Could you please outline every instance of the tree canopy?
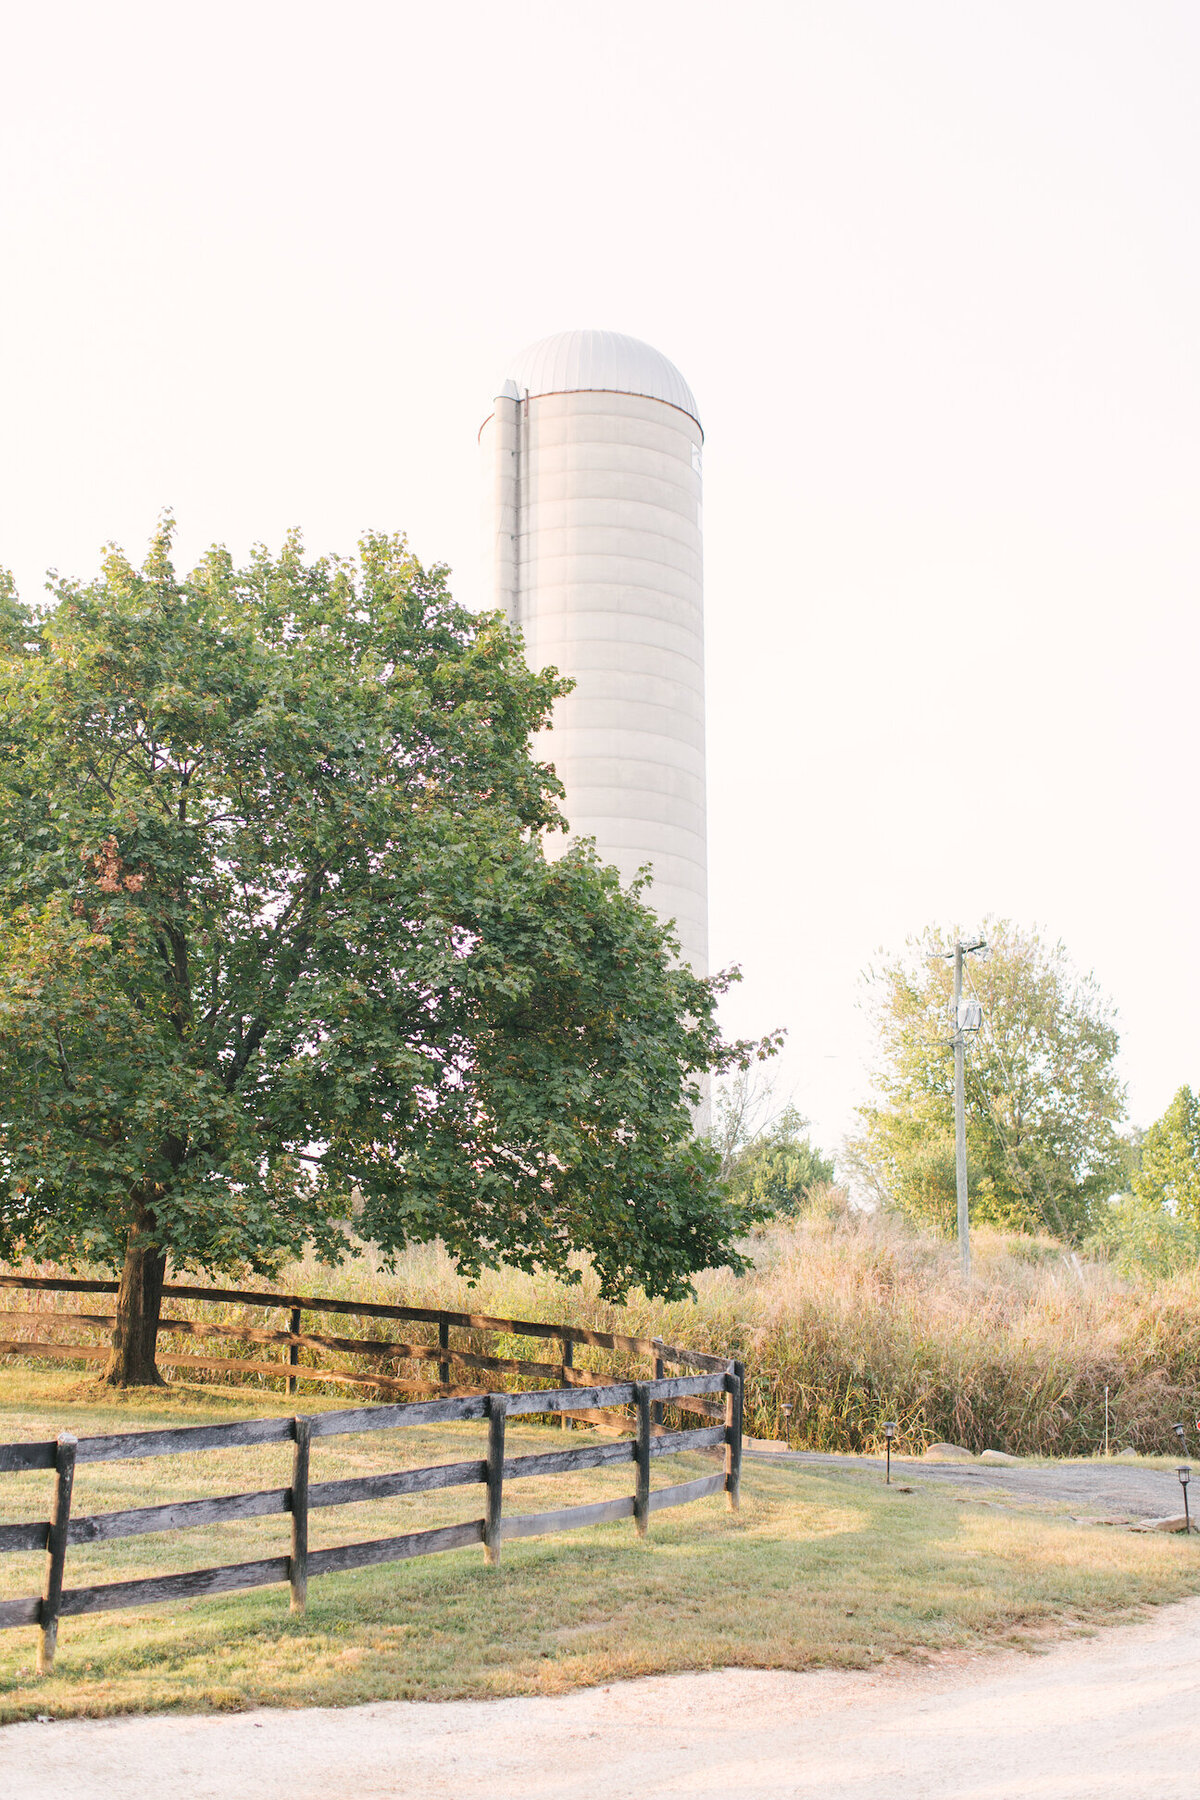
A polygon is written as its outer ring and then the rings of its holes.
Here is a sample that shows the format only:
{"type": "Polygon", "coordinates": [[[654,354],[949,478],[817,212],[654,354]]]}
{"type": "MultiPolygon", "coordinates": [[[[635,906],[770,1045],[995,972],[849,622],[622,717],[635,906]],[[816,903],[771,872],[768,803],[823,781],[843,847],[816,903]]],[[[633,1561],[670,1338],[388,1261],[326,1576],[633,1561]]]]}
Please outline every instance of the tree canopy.
{"type": "Polygon", "coordinates": [[[1183,1086],[1177,1092],[1161,1118],[1148,1128],[1141,1142],[1138,1163],[1132,1177],[1132,1191],[1138,1200],[1194,1225],[1200,1225],[1200,1099],[1189,1086],[1183,1086]]]}
{"type": "MultiPolygon", "coordinates": [[[[165,1267],[266,1272],[308,1243],[329,1260],[344,1254],[346,1217],[384,1253],[439,1236],[468,1273],[493,1260],[565,1271],[572,1252],[587,1252],[612,1298],[634,1285],[678,1297],[696,1269],[737,1258],[731,1239],[744,1220],[726,1201],[691,1121],[702,1078],[747,1053],[722,1041],[713,1013],[723,980],[700,980],[679,963],[672,931],[585,846],[548,860],[541,837],[562,825],[557,779],[528,749],[567,683],[527,668],[519,639],[498,615],[470,615],[448,595],[444,571],[422,569],[399,539],[368,536],[357,559],[306,559],[296,537],[240,569],[217,547],[187,579],[175,574],[167,521],[140,570],[113,549],[95,582],[56,581],[51,605],[36,618],[0,589],[0,1253],[122,1266],[121,1314],[134,1336],[156,1312],[165,1267]]],[[[134,1366],[119,1320],[112,1379],[134,1366]]]]}
{"type": "Polygon", "coordinates": [[[761,1219],[800,1212],[813,1188],[833,1182],[835,1165],[813,1146],[807,1135],[809,1122],[792,1103],[776,1106],[773,1082],[756,1069],[743,1067],[724,1085],[717,1102],[714,1144],[721,1158],[721,1174],[731,1198],[750,1218],[761,1219]]]}
{"type": "MultiPolygon", "coordinates": [[[[987,959],[968,959],[966,988],[982,1002],[984,1027],[969,1038],[966,1057],[966,1115],[971,1218],[1023,1230],[1047,1229],[1073,1241],[1086,1232],[1096,1203],[1124,1185],[1123,1145],[1119,1131],[1126,1098],[1115,1067],[1119,1044],[1113,1010],[1092,976],[1075,971],[1064,946],[1001,919],[985,925],[987,959]]],[[[952,948],[957,934],[933,930],[869,976],[880,1051],[875,1101],[859,1110],[859,1129],[848,1146],[855,1169],[881,1200],[941,1229],[953,1230],[956,1207],[953,1102],[952,948]]]]}
{"type": "Polygon", "coordinates": [[[809,1121],[790,1105],[737,1157],[729,1181],[730,1198],[764,1216],[786,1216],[801,1212],[812,1189],[833,1182],[835,1165],[813,1146],[807,1134],[809,1121]]]}

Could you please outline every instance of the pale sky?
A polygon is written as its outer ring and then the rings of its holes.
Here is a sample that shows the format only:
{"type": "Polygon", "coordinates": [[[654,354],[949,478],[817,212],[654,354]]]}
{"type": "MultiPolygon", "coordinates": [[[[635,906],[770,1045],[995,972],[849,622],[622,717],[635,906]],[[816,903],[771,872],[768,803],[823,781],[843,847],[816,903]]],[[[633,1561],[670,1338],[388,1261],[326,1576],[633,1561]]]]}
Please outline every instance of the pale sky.
{"type": "Polygon", "coordinates": [[[921,927],[1002,913],[1061,937],[1119,1003],[1133,1118],[1147,1124],[1183,1082],[1200,1083],[1196,820],[1200,419],[1200,8],[1183,0],[822,0],[816,4],[542,0],[444,4],[20,4],[0,4],[0,556],[33,598],[48,566],[87,576],[110,538],[139,555],[163,505],[176,510],[182,562],[216,539],[240,553],[299,524],[312,551],[351,548],[363,528],[405,529],[422,558],[450,563],[460,597],[484,604],[476,432],[516,350],[549,332],[599,326],[647,339],[676,362],[696,392],[704,425],[712,955],[745,971],[725,1016],[738,1033],[789,1027],[781,1079],[832,1149],[867,1087],[859,971],[921,927]]]}

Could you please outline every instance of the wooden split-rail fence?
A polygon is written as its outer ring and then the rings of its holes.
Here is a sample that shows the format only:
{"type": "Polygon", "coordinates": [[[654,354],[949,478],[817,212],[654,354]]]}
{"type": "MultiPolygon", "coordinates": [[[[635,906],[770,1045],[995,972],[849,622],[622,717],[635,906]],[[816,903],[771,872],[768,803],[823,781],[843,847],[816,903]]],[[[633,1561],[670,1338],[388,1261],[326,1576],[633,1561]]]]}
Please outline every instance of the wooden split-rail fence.
{"type": "MultiPolygon", "coordinates": [[[[38,1670],[50,1669],[60,1618],[288,1582],[293,1612],[304,1610],[308,1577],[482,1544],[489,1564],[498,1560],[503,1540],[567,1531],[631,1516],[644,1536],[651,1513],[724,1491],[730,1509],[738,1504],[742,1434],[743,1370],[738,1361],[663,1343],[566,1325],[379,1303],[169,1284],[163,1298],[285,1311],[287,1330],[166,1318],[160,1334],[227,1337],[281,1347],[281,1362],[160,1353],[163,1366],[272,1376],[294,1394],[297,1381],[359,1385],[384,1393],[423,1391],[438,1397],[301,1416],[38,1442],[0,1445],[0,1474],[42,1469],[54,1471],[49,1519],[0,1526],[0,1552],[46,1552],[41,1594],[0,1602],[0,1628],[39,1627],[38,1670]],[[76,1465],[284,1443],[293,1445],[292,1482],[283,1488],[78,1517],[70,1509],[76,1465]],[[291,1514],[291,1554],[193,1571],[75,1588],[64,1586],[68,1547],[157,1532],[170,1532],[280,1513],[291,1514]],[[309,1482],[312,1439],[463,1421],[487,1421],[487,1457],[343,1480],[309,1482]],[[308,1525],[310,1510],[472,1484],[486,1488],[484,1516],[468,1522],[309,1552],[308,1525]],[[506,1483],[628,1462],[635,1464],[635,1492],[631,1496],[533,1514],[504,1515],[506,1483]],[[505,1421],[518,1415],[628,1426],[632,1409],[634,1435],[553,1452],[505,1457],[505,1421]],[[338,1337],[300,1329],[305,1313],[410,1321],[438,1330],[436,1344],[338,1337]],[[558,1361],[526,1361],[461,1349],[451,1340],[451,1331],[532,1337],[561,1345],[558,1361]],[[722,1471],[662,1488],[650,1488],[651,1460],[660,1456],[723,1448],[722,1471]],[[650,1378],[613,1380],[574,1366],[574,1351],[580,1345],[650,1362],[650,1378]],[[372,1363],[366,1370],[299,1363],[299,1352],[354,1354],[372,1363]],[[667,1408],[717,1421],[692,1429],[665,1429],[667,1408]],[[557,1384],[515,1392],[493,1392],[502,1376],[557,1384]],[[492,1380],[492,1388],[454,1385],[459,1372],[492,1380]],[[394,1371],[404,1361],[421,1372],[404,1378],[394,1371]],[[694,1372],[668,1376],[667,1366],[694,1372]]],[[[0,1341],[0,1355],[95,1361],[108,1357],[108,1346],[46,1339],[45,1326],[112,1327],[113,1315],[30,1309],[0,1315],[24,1330],[0,1341]]],[[[116,1282],[0,1275],[0,1287],[71,1294],[115,1293],[116,1282]]]]}
{"type": "MultiPolygon", "coordinates": [[[[651,1340],[568,1325],[386,1303],[166,1283],[163,1299],[280,1312],[287,1321],[284,1328],[166,1316],[159,1322],[158,1338],[182,1337],[197,1342],[223,1339],[280,1348],[280,1361],[157,1349],[156,1360],[163,1369],[211,1372],[279,1381],[290,1395],[301,1381],[372,1389],[381,1394],[462,1395],[484,1392],[501,1384],[480,1377],[513,1376],[523,1383],[541,1380],[561,1386],[596,1386],[598,1373],[576,1366],[575,1350],[588,1348],[646,1360],[655,1379],[664,1377],[667,1367],[726,1372],[732,1365],[728,1359],[651,1340]],[[416,1323],[437,1331],[437,1343],[335,1335],[301,1328],[306,1314],[416,1323]],[[453,1332],[524,1337],[558,1344],[559,1359],[534,1361],[460,1348],[451,1338],[453,1332]],[[332,1366],[316,1361],[300,1364],[301,1353],[321,1359],[333,1352],[358,1357],[367,1367],[332,1366]],[[407,1375],[396,1373],[402,1363],[410,1365],[407,1375]]],[[[0,1311],[0,1356],[103,1363],[108,1359],[115,1316],[112,1312],[73,1312],[27,1307],[0,1311]],[[48,1329],[105,1330],[111,1335],[103,1344],[49,1339],[48,1329]]],[[[0,1274],[0,1288],[45,1294],[116,1295],[116,1281],[0,1274]]],[[[685,1409],[717,1417],[720,1410],[700,1399],[689,1403],[685,1409]]],[[[655,1423],[662,1424],[661,1403],[656,1402],[655,1423]]]]}
{"type": "Polygon", "coordinates": [[[0,1602],[0,1628],[39,1627],[37,1670],[44,1674],[53,1663],[59,1618],[288,1582],[293,1612],[304,1610],[309,1576],[387,1563],[482,1543],[488,1563],[498,1561],[503,1540],[562,1532],[632,1516],[644,1537],[651,1513],[725,1491],[728,1507],[737,1508],[741,1458],[742,1370],[736,1362],[727,1371],[595,1387],[488,1394],[206,1426],[0,1445],[0,1474],[43,1469],[55,1471],[49,1519],[0,1527],[0,1552],[46,1551],[45,1573],[40,1595],[0,1602]],[[289,1442],[293,1445],[292,1481],[288,1487],[79,1517],[71,1515],[76,1465],[289,1442]],[[73,1588],[64,1585],[68,1547],[155,1532],[175,1531],[276,1513],[291,1514],[291,1554],[180,1573],[73,1588]],[[314,1484],[308,1478],[312,1439],[440,1423],[487,1420],[487,1457],[314,1484]],[[308,1526],[311,1510],[471,1484],[486,1488],[484,1515],[467,1522],[309,1552],[308,1526]],[[637,1425],[634,1437],[509,1458],[505,1453],[506,1421],[512,1416],[634,1407],[637,1425]],[[534,1514],[504,1515],[507,1483],[625,1462],[635,1464],[634,1495],[534,1514]],[[710,1475],[653,1490],[649,1482],[652,1457],[724,1446],[724,1468],[710,1475]],[[720,1395],[724,1418],[720,1425],[672,1432],[654,1431],[654,1407],[720,1395]]]}

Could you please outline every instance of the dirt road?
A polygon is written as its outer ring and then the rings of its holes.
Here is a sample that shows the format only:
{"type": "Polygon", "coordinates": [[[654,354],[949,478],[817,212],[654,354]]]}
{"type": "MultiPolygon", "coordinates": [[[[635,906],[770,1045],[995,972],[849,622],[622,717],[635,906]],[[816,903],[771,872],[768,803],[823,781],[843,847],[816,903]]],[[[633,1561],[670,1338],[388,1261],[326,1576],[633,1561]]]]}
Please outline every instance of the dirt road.
{"type": "Polygon", "coordinates": [[[0,1731],[0,1790],[8,1800],[132,1800],[167,1792],[195,1800],[535,1800],[872,1800],[883,1794],[923,1800],[1170,1800],[1194,1793],[1200,1749],[1200,1598],[1164,1609],[1147,1623],[1052,1647],[1046,1654],[982,1654],[926,1671],[804,1674],[734,1670],[644,1680],[562,1696],[483,1703],[381,1704],[357,1709],[16,1725],[0,1731]]]}

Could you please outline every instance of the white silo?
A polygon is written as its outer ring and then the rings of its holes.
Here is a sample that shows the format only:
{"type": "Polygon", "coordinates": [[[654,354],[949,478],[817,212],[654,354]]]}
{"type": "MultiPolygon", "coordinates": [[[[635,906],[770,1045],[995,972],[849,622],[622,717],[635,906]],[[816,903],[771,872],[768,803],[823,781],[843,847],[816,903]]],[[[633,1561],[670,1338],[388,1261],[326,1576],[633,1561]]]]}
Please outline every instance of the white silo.
{"type": "Polygon", "coordinates": [[[660,914],[676,921],[683,953],[697,974],[708,972],[700,423],[693,394],[679,372],[662,354],[636,339],[610,332],[578,331],[547,338],[518,355],[479,435],[487,457],[489,535],[496,605],[522,630],[531,667],[553,665],[577,682],[573,693],[556,706],[553,731],[537,748],[554,765],[566,789],[566,812],[573,835],[594,837],[600,854],[628,880],[647,862],[654,873],[648,899],[660,914]]]}

